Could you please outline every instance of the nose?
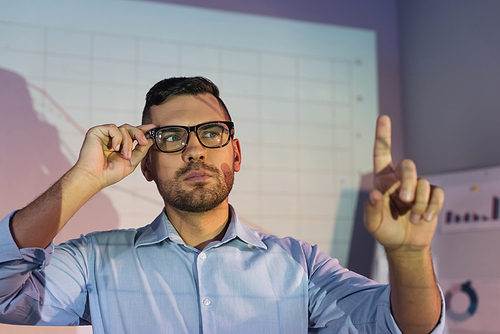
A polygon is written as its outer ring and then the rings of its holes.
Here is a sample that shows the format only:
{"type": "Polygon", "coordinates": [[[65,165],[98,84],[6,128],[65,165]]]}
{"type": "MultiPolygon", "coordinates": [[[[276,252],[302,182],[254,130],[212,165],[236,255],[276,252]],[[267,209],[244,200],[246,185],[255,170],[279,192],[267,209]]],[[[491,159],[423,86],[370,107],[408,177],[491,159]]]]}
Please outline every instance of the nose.
{"type": "Polygon", "coordinates": [[[192,161],[203,160],[205,156],[205,149],[201,144],[195,132],[194,131],[189,134],[189,137],[188,142],[185,148],[182,152],[182,157],[185,162],[188,163],[192,161]]]}

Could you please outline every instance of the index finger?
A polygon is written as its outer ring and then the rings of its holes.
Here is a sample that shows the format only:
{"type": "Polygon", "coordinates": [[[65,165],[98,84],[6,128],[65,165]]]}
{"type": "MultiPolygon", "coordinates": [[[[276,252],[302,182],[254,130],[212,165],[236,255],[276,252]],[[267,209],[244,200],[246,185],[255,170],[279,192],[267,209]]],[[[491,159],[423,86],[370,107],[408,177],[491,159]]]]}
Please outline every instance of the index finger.
{"type": "Polygon", "coordinates": [[[142,131],[142,134],[139,133],[135,135],[135,139],[141,144],[140,140],[141,141],[144,141],[143,145],[147,145],[148,144],[148,140],[147,133],[151,130],[157,127],[156,125],[151,123],[152,124],[143,124],[136,127],[142,131]]]}
{"type": "Polygon", "coordinates": [[[124,134],[128,134],[130,137],[132,141],[136,141],[139,145],[148,145],[148,140],[146,136],[147,132],[150,130],[154,129],[156,127],[154,124],[150,124],[135,126],[127,124],[122,124],[119,128],[125,130],[124,134]]]}
{"type": "Polygon", "coordinates": [[[378,116],[376,127],[376,132],[374,148],[373,156],[374,168],[374,173],[375,175],[381,172],[385,169],[388,168],[392,169],[391,142],[391,122],[389,117],[385,115],[378,116]]]}

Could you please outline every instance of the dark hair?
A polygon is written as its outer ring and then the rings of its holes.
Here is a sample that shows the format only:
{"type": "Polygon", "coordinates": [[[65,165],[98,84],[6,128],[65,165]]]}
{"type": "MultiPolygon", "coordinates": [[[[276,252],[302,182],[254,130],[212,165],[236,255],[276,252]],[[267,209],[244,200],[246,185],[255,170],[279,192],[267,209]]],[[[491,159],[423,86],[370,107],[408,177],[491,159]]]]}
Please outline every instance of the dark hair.
{"type": "Polygon", "coordinates": [[[153,106],[160,105],[172,97],[190,95],[195,95],[208,93],[215,97],[226,114],[229,120],[231,121],[231,117],[226,106],[219,96],[219,89],[213,82],[206,78],[199,76],[194,77],[174,77],[162,80],[157,83],[150,89],[146,95],[146,101],[142,116],[142,125],[151,122],[150,108],[153,106]]]}

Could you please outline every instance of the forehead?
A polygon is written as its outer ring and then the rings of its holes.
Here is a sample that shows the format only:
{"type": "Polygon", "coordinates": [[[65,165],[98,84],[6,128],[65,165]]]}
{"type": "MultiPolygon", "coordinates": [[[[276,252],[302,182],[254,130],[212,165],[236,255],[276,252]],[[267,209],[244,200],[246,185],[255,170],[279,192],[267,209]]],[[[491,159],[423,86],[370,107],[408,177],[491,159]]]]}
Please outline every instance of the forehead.
{"type": "Polygon", "coordinates": [[[227,118],[217,99],[212,94],[198,94],[200,95],[188,96],[178,96],[168,100],[160,105],[151,107],[151,122],[158,126],[177,125],[191,126],[206,122],[226,120],[227,118]]]}

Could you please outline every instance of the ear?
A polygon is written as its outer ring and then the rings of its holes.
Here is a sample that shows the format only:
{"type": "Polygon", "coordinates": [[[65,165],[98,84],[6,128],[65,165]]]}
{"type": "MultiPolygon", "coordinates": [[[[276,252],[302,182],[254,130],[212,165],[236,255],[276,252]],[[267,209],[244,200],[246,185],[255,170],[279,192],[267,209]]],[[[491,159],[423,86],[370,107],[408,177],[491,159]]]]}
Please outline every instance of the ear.
{"type": "Polygon", "coordinates": [[[149,150],[146,154],[146,155],[141,162],[141,170],[146,180],[149,182],[153,181],[153,175],[151,167],[151,161],[150,152],[149,150]]]}
{"type": "Polygon", "coordinates": [[[232,139],[233,151],[233,169],[236,173],[237,172],[240,170],[241,164],[241,152],[240,143],[238,139],[232,139]]]}

